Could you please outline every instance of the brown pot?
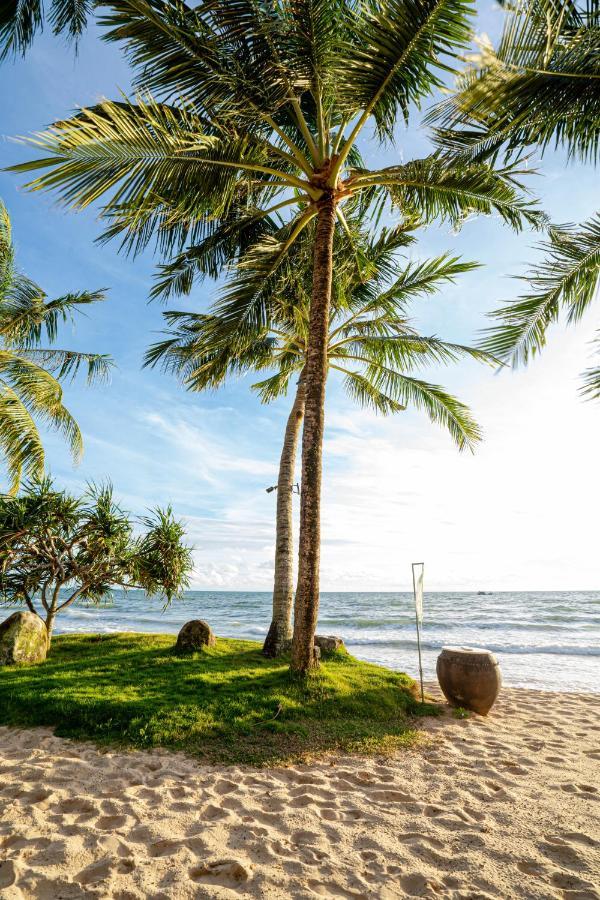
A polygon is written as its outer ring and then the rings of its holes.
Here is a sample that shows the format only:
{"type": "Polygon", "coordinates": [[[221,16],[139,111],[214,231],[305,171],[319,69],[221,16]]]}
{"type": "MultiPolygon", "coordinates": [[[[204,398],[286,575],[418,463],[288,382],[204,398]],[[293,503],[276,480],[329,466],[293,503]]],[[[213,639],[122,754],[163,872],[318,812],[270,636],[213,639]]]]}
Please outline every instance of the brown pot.
{"type": "Polygon", "coordinates": [[[493,654],[485,649],[460,647],[444,647],[437,660],[437,675],[440,686],[449,703],[454,706],[460,706],[485,716],[493,705],[500,691],[502,680],[499,664],[493,654]]]}

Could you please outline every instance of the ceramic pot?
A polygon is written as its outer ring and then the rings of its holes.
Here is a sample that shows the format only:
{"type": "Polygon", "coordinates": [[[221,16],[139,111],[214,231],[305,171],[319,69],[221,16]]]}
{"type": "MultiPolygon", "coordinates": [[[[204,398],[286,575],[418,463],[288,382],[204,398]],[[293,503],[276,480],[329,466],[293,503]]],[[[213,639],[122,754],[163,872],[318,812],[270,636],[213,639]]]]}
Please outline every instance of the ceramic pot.
{"type": "Polygon", "coordinates": [[[437,660],[437,675],[440,686],[450,705],[463,707],[485,716],[493,705],[500,691],[502,680],[499,664],[493,654],[485,649],[461,647],[444,647],[437,660]]]}

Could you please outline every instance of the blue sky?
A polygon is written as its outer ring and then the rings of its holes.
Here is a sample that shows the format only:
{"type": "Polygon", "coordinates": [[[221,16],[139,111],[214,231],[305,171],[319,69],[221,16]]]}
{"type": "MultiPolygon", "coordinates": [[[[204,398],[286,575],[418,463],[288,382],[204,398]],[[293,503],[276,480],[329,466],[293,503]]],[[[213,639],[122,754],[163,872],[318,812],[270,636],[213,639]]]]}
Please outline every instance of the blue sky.
{"type": "MultiPolygon", "coordinates": [[[[596,532],[600,497],[596,460],[600,434],[600,408],[577,398],[577,375],[587,364],[598,307],[575,329],[556,328],[547,353],[525,372],[494,374],[471,364],[425,375],[448,386],[471,404],[486,434],[485,443],[475,456],[458,454],[447,436],[414,411],[385,420],[355,408],[333,378],[328,386],[323,531],[322,587],[327,590],[405,590],[410,584],[410,561],[426,559],[429,589],[522,589],[599,588],[596,532]]],[[[78,490],[89,480],[111,479],[122,502],[134,512],[169,501],[186,523],[195,552],[194,588],[270,589],[272,574],[274,496],[263,489],[274,482],[288,400],[263,407],[248,389],[252,379],[241,379],[216,394],[186,395],[171,377],[140,368],[144,350],[161,329],[161,305],[147,303],[154,262],[150,254],[132,260],[118,255],[116,245],[93,244],[101,229],[94,210],[77,214],[58,208],[50,196],[21,191],[22,177],[1,173],[0,192],[12,216],[20,266],[52,295],[79,289],[109,288],[108,299],[61,333],[60,345],[111,353],[118,364],[110,385],[88,389],[80,382],[66,387],[67,404],[82,426],[86,449],[82,463],[75,469],[58,438],[48,435],[48,464],[59,484],[78,490]]],[[[29,151],[8,139],[37,130],[79,107],[128,89],[129,72],[116,47],[104,45],[93,30],[81,42],[78,55],[45,33],[24,61],[3,64],[0,155],[3,166],[25,159],[29,151]]],[[[438,226],[423,233],[413,256],[433,255],[447,250],[484,263],[484,267],[414,307],[414,319],[423,332],[468,343],[485,324],[485,314],[520,288],[509,276],[523,273],[534,256],[535,235],[513,235],[496,218],[470,220],[458,235],[438,226]]],[[[579,221],[600,207],[597,173],[579,164],[567,167],[562,154],[547,154],[531,184],[555,222],[579,221]]],[[[409,129],[398,128],[397,146],[371,156],[375,164],[427,153],[427,136],[415,119],[409,129]]],[[[183,309],[205,309],[216,289],[208,283],[171,306],[183,309]]],[[[497,32],[500,12],[489,3],[480,9],[480,30],[497,32]]]]}

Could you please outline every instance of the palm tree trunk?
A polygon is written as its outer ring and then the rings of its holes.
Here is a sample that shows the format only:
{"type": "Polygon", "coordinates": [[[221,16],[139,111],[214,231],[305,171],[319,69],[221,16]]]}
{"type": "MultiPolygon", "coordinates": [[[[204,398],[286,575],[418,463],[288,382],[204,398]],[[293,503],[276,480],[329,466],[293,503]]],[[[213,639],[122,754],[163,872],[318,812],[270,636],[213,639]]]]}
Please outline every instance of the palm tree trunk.
{"type": "Polygon", "coordinates": [[[268,657],[277,657],[287,649],[292,636],[291,619],[293,600],[293,483],[298,439],[304,415],[304,379],[301,373],[294,402],[288,418],[280,461],[277,490],[276,537],[275,564],[273,599],[273,615],[271,625],[263,646],[263,654],[268,657]]]}
{"type": "Polygon", "coordinates": [[[331,296],[335,218],[335,203],[332,194],[320,200],[313,263],[313,279],[305,373],[305,415],[302,446],[302,477],[298,583],[294,612],[294,627],[291,668],[293,672],[304,675],[317,665],[314,649],[314,636],[317,623],[319,603],[320,527],[321,482],[328,344],[329,316],[331,296]]]}

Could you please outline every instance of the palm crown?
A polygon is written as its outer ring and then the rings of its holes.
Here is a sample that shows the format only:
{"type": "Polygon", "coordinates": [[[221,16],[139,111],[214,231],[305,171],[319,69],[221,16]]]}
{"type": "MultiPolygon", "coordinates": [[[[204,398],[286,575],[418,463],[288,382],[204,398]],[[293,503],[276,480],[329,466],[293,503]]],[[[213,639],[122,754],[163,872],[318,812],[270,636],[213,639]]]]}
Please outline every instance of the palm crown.
{"type": "MultiPolygon", "coordinates": [[[[327,352],[329,369],[342,374],[345,389],[357,403],[386,415],[404,410],[408,404],[424,409],[432,421],[447,428],[460,449],[474,446],[481,435],[466,406],[439,386],[412,376],[413,370],[427,365],[452,363],[464,356],[491,363],[496,361],[482,350],[419,335],[411,325],[407,312],[412,299],[432,293],[475,265],[445,255],[421,262],[400,265],[396,251],[415,240],[405,229],[384,229],[376,239],[370,239],[351,222],[351,238],[345,233],[338,235],[335,248],[335,272],[327,352]]],[[[249,371],[275,370],[270,375],[252,386],[264,403],[286,394],[292,381],[297,381],[305,367],[309,332],[310,284],[310,234],[296,243],[292,266],[273,283],[269,306],[272,318],[239,346],[223,338],[223,318],[227,317],[227,299],[207,314],[169,311],[163,315],[170,327],[164,339],[151,347],[146,356],[146,365],[159,365],[167,372],[177,375],[189,391],[219,388],[227,378],[249,371]]]]}
{"type": "Polygon", "coordinates": [[[40,477],[44,467],[44,450],[37,422],[50,426],[64,435],[75,459],[82,453],[82,438],[77,424],[63,404],[63,392],[59,379],[74,375],[83,364],[86,368],[89,380],[106,377],[111,363],[108,357],[40,346],[44,331],[50,344],[56,339],[59,322],[70,319],[74,310],[103,299],[102,291],[73,293],[50,301],[40,287],[16,269],[10,221],[6,208],[0,201],[0,447],[9,476],[11,489],[16,491],[22,475],[40,477]]]}
{"type": "MultiPolygon", "coordinates": [[[[600,6],[590,0],[521,0],[508,11],[505,28],[497,51],[484,42],[475,65],[460,77],[457,94],[439,107],[431,118],[441,120],[438,136],[441,144],[467,161],[488,158],[502,152],[509,158],[522,153],[524,149],[536,145],[543,151],[551,145],[565,147],[571,157],[597,164],[600,141],[600,6]]],[[[515,363],[525,362],[544,347],[548,327],[564,309],[569,322],[577,322],[595,297],[600,271],[600,217],[598,213],[578,229],[572,226],[552,227],[542,249],[546,252],[542,262],[522,279],[530,286],[525,294],[492,314],[498,324],[489,330],[485,344],[491,351],[515,363]]],[[[600,369],[588,370],[583,392],[600,397],[600,369]]]]}
{"type": "Polygon", "coordinates": [[[348,215],[394,210],[401,219],[462,221],[469,213],[495,213],[515,228],[540,222],[539,213],[523,195],[517,166],[496,170],[486,162],[456,163],[439,155],[371,170],[364,163],[357,145],[367,126],[377,141],[393,141],[395,121],[408,116],[438,85],[470,38],[469,0],[266,0],[201,0],[193,8],[180,0],[110,0],[99,19],[108,40],[123,42],[136,74],[137,99],[102,103],[54,126],[32,140],[43,157],[15,168],[22,171],[42,170],[29,188],[54,190],[63,201],[79,209],[103,197],[109,237],[121,234],[127,247],[138,249],[155,237],[163,255],[195,248],[200,276],[237,257],[240,265],[230,286],[221,328],[231,343],[241,345],[271,318],[268,306],[272,286],[290,264],[290,248],[315,219],[313,271],[304,380],[306,396],[303,434],[299,569],[292,668],[304,674],[315,662],[312,643],[319,601],[320,501],[325,388],[334,233],[346,229],[348,215]],[[281,224],[276,233],[251,237],[262,221],[273,216],[281,224]]]}

